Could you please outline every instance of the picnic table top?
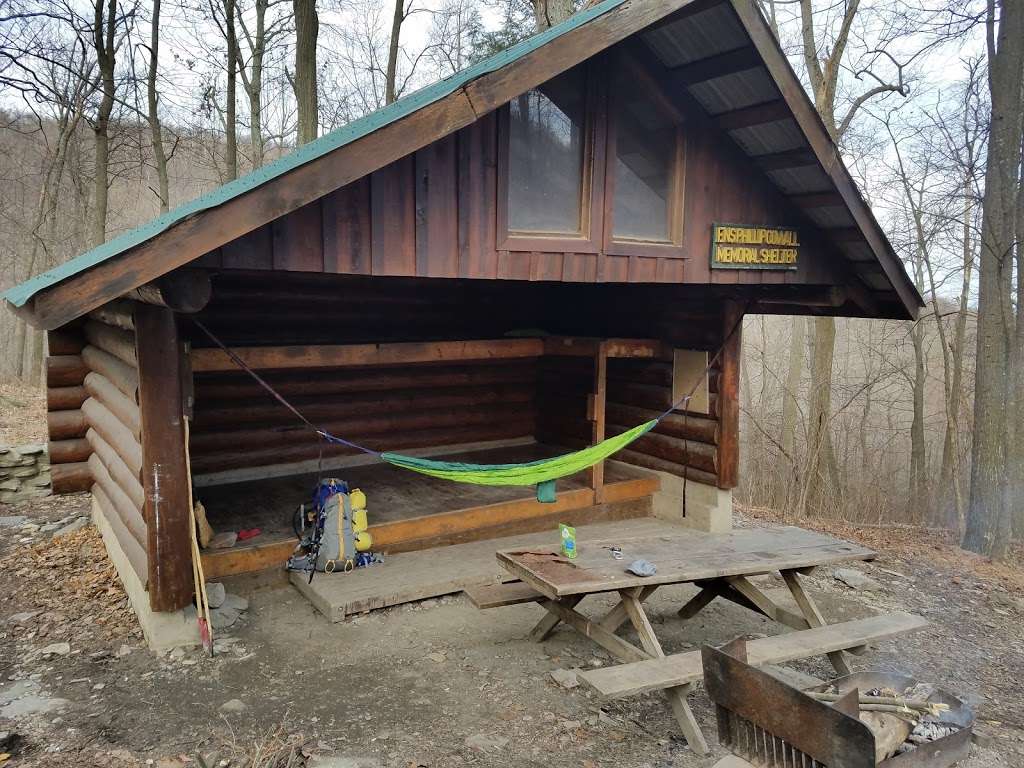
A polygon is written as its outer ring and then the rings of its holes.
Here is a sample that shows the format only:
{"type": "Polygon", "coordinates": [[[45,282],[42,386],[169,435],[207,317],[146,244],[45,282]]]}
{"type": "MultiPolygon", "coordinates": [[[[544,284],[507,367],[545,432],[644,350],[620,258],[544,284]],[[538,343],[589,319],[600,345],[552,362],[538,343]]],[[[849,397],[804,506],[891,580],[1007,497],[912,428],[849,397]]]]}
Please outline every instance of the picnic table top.
{"type": "Polygon", "coordinates": [[[554,550],[499,550],[496,555],[503,567],[550,598],[627,589],[634,587],[682,583],[736,576],[748,576],[784,570],[793,570],[847,561],[874,559],[875,552],[850,542],[796,527],[737,529],[728,533],[712,534],[682,529],[671,534],[603,540],[577,539],[577,558],[570,561],[554,550]],[[639,578],[626,570],[638,558],[654,563],[658,571],[652,576],[639,578]],[[622,550],[622,559],[615,559],[609,549],[615,545],[622,550]]]}

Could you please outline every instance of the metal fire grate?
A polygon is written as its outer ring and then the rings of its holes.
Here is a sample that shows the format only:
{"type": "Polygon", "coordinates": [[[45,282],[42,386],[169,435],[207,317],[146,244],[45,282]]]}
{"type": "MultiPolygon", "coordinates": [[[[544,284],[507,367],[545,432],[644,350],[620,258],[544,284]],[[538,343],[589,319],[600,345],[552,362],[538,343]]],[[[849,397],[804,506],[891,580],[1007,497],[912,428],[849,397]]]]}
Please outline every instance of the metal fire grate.
{"type": "Polygon", "coordinates": [[[874,734],[859,718],[859,690],[889,686],[902,690],[914,682],[910,678],[880,673],[859,673],[832,682],[842,694],[840,700],[831,705],[817,700],[746,663],[746,644],[736,640],[721,649],[702,647],[705,686],[716,707],[719,740],[727,749],[756,766],[768,768],[947,768],[969,754],[973,713],[959,699],[938,691],[933,699],[949,705],[942,719],[959,729],[950,735],[902,754],[895,755],[876,765],[874,734]]]}

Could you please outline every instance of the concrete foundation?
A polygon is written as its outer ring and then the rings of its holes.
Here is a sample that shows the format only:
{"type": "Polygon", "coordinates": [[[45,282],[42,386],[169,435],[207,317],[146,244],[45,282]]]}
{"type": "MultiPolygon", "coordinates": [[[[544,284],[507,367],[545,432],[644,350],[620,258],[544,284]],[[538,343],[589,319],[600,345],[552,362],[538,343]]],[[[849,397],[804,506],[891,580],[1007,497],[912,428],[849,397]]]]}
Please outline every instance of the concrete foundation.
{"type": "Polygon", "coordinates": [[[683,502],[684,486],[684,479],[664,472],[649,471],[660,479],[661,485],[660,489],[652,498],[654,516],[668,521],[682,524],[704,532],[714,533],[729,532],[732,528],[732,491],[721,489],[691,480],[685,481],[685,515],[683,502]]]}
{"type": "Polygon", "coordinates": [[[102,535],[107,553],[113,563],[138,619],[148,646],[156,652],[179,646],[193,646],[201,644],[194,612],[187,613],[183,610],[172,612],[155,612],[150,608],[148,592],[129,562],[114,533],[94,498],[92,504],[92,521],[102,535]]]}

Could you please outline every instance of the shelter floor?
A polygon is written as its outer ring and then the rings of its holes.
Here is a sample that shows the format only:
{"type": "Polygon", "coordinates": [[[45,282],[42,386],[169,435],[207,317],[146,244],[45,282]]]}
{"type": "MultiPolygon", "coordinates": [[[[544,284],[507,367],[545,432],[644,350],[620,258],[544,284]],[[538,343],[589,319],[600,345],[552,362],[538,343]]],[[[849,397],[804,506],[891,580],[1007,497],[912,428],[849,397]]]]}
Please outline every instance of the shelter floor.
{"type": "MultiPolygon", "coordinates": [[[[484,486],[446,481],[380,462],[375,464],[324,470],[320,476],[340,478],[348,482],[350,487],[362,489],[367,497],[370,523],[374,525],[460,509],[535,497],[532,488],[512,486],[484,486]]],[[[270,539],[293,538],[292,515],[301,503],[309,505],[318,480],[317,472],[206,488],[196,492],[206,509],[209,521],[217,531],[234,531],[256,528],[261,529],[261,535],[248,543],[256,544],[270,539]]],[[[492,464],[528,462],[560,455],[566,449],[538,444],[531,444],[431,457],[443,461],[461,461],[492,464]]],[[[605,471],[605,482],[609,483],[643,476],[642,471],[631,472],[618,463],[609,463],[605,471]]],[[[559,480],[556,487],[559,492],[584,488],[588,481],[587,472],[582,472],[559,480]]]]}
{"type": "MultiPolygon", "coordinates": [[[[537,504],[533,487],[496,487],[454,483],[382,463],[323,470],[322,477],[339,477],[366,494],[371,533],[375,539],[374,551],[395,552],[432,547],[551,528],[554,517],[571,524],[649,516],[651,495],[657,488],[657,481],[646,471],[616,462],[605,463],[605,485],[612,491],[609,503],[595,506],[587,471],[557,481],[558,501],[554,504],[537,504]]],[[[282,565],[295,541],[291,522],[299,504],[309,504],[319,475],[312,473],[202,488],[197,495],[215,532],[260,529],[259,535],[224,550],[207,550],[203,556],[209,577],[282,565]]],[[[443,455],[437,459],[492,464],[529,462],[562,454],[566,449],[537,443],[443,455]]]]}
{"type": "MultiPolygon", "coordinates": [[[[498,550],[516,548],[557,551],[561,541],[558,530],[553,527],[542,532],[517,535],[394,555],[386,558],[383,564],[358,569],[350,573],[317,574],[311,582],[306,574],[292,573],[291,581],[319,612],[334,622],[343,620],[346,616],[400,604],[458,592],[469,588],[513,580],[513,576],[499,564],[495,554],[498,550]]],[[[681,525],[650,517],[579,526],[576,537],[582,548],[588,540],[624,540],[635,537],[653,537],[676,534],[686,529],[681,525]]],[[[694,531],[694,537],[698,540],[704,535],[694,531]]]]}

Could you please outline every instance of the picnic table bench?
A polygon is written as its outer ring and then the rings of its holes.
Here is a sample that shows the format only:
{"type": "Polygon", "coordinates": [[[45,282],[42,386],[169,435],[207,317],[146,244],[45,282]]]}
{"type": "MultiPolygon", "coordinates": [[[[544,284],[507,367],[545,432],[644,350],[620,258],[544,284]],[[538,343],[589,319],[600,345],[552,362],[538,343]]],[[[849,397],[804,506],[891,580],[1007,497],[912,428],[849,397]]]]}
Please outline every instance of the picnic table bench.
{"type": "Polygon", "coordinates": [[[667,535],[578,542],[578,557],[570,560],[553,551],[498,550],[498,562],[519,581],[466,590],[472,602],[481,609],[538,601],[548,611],[529,635],[540,643],[562,622],[608,651],[623,664],[578,673],[579,679],[607,697],[619,697],[659,690],[664,691],[687,741],[695,752],[707,754],[707,743],[685,697],[702,677],[700,651],[666,655],[645,611],[644,603],[659,587],[689,583],[701,588],[677,613],[683,619],[692,618],[716,598],[724,598],[798,631],[752,641],[747,645],[750,664],[771,664],[826,654],[840,676],[851,673],[843,652],[862,653],[869,643],[921,628],[927,623],[920,617],[899,613],[828,625],[800,578],[819,566],[875,558],[874,551],[829,536],[793,527],[745,529],[719,535],[683,530],[667,535]],[[800,613],[780,605],[750,580],[752,576],[776,572],[781,575],[800,613]],[[591,619],[576,609],[587,595],[618,593],[618,603],[600,619],[591,619]],[[656,564],[656,574],[644,577],[634,575],[626,569],[637,558],[656,564]],[[639,647],[615,633],[627,621],[637,631],[639,647]],[[621,551],[621,560],[614,556],[612,547],[621,551]]]}

